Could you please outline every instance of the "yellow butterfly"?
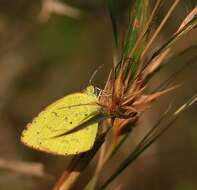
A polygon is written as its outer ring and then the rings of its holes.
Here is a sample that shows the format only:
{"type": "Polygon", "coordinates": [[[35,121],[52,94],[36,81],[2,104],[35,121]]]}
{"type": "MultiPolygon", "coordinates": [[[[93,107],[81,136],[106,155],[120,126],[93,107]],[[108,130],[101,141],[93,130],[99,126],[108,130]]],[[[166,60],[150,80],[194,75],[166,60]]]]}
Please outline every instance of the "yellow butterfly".
{"type": "Polygon", "coordinates": [[[32,122],[28,124],[26,128],[22,133],[21,137],[21,141],[26,145],[32,148],[54,154],[65,155],[72,155],[81,153],[90,150],[93,146],[97,134],[98,126],[98,122],[94,122],[80,130],[74,132],[66,135],[62,135],[75,128],[82,123],[87,121],[100,112],[100,107],[97,103],[98,97],[95,95],[94,90],[95,89],[92,85],[87,87],[84,91],[76,93],[70,94],[58,100],[49,106],[36,117],[34,118],[32,122]]]}

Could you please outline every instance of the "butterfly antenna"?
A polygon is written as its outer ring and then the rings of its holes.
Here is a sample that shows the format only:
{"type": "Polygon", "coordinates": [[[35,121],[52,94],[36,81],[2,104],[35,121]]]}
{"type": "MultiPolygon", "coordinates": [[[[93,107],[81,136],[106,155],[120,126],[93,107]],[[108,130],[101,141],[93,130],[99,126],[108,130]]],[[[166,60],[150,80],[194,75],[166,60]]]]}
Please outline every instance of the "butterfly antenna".
{"type": "Polygon", "coordinates": [[[95,70],[91,76],[91,78],[89,80],[89,85],[92,85],[92,81],[96,75],[99,70],[103,67],[103,63],[102,65],[99,65],[96,70],[95,70]]]}

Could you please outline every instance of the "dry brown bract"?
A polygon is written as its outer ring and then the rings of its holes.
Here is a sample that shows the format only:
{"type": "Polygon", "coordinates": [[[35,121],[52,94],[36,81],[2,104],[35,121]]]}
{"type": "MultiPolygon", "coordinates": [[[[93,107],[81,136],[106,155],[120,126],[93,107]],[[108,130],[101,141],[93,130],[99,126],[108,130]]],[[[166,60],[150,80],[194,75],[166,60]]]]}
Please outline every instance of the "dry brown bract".
{"type": "MultiPolygon", "coordinates": [[[[162,91],[157,92],[150,94],[145,94],[146,87],[144,82],[148,76],[145,72],[137,72],[138,74],[134,77],[133,81],[130,81],[131,73],[128,74],[124,80],[124,75],[126,71],[127,61],[121,67],[115,80],[112,76],[112,72],[114,74],[115,71],[111,71],[111,73],[105,87],[103,95],[102,94],[100,98],[98,103],[102,105],[102,111],[110,116],[110,124],[113,130],[114,138],[116,140],[118,136],[126,131],[130,130],[136,125],[140,115],[144,111],[151,106],[151,105],[157,98],[170,91],[177,87],[177,86],[172,87],[162,91]]],[[[148,68],[151,69],[153,68],[148,68]]]]}

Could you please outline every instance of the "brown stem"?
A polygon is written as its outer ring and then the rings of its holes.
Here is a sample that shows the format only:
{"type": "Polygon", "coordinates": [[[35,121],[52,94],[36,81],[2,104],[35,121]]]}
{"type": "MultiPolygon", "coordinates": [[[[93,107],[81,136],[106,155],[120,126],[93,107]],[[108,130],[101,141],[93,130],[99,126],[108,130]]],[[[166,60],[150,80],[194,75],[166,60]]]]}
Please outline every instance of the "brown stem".
{"type": "Polygon", "coordinates": [[[141,55],[141,59],[143,58],[147,51],[150,47],[152,43],[155,39],[161,30],[171,14],[177,5],[180,1],[181,0],[175,0],[174,2],[165,16],[155,32],[150,40],[143,51],[141,55]]]}

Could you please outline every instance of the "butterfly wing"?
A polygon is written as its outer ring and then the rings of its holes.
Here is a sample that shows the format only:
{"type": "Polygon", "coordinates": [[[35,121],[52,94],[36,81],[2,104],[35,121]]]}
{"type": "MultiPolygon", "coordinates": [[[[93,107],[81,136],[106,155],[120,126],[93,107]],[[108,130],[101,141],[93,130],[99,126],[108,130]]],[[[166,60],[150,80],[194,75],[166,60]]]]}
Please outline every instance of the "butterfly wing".
{"type": "Polygon", "coordinates": [[[51,153],[55,154],[64,155],[69,155],[81,153],[87,151],[91,149],[94,143],[96,136],[98,127],[98,123],[92,124],[83,129],[67,135],[55,137],[64,133],[74,128],[83,122],[94,116],[93,114],[98,111],[99,107],[97,104],[93,105],[97,100],[96,96],[83,93],[75,93],[66,96],[50,105],[35,118],[34,118],[32,122],[28,124],[26,129],[22,132],[21,141],[26,145],[32,148],[51,153]]]}

